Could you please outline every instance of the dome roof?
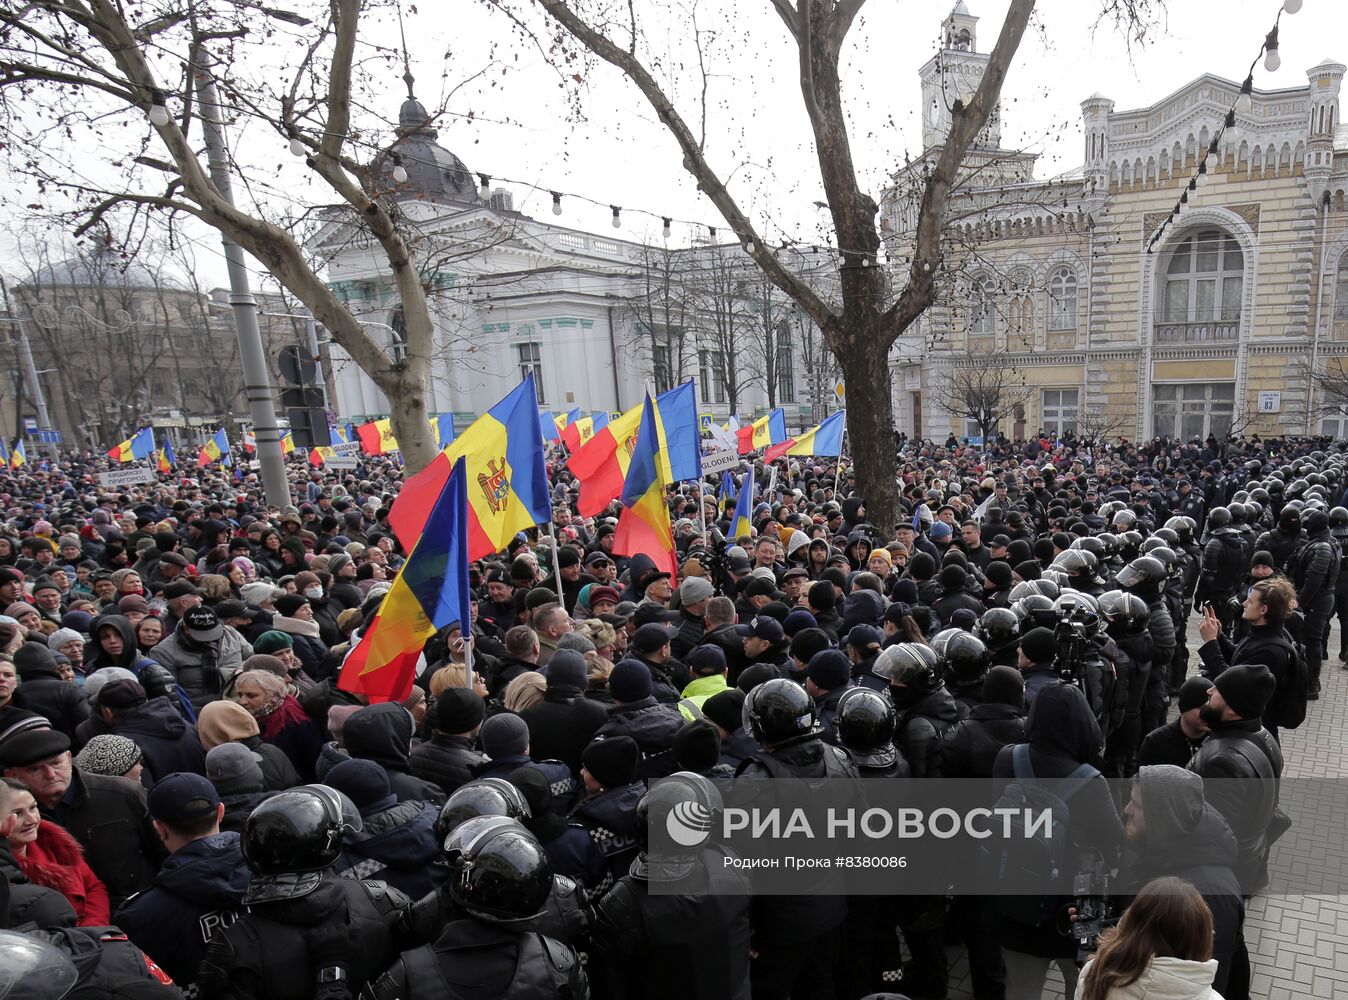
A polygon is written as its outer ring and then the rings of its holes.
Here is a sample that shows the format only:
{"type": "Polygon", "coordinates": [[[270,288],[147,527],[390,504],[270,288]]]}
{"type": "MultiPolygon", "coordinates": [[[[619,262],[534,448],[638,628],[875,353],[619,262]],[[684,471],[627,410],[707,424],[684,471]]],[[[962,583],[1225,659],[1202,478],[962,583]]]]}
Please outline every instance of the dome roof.
{"type": "Polygon", "coordinates": [[[459,158],[436,142],[438,131],[431,125],[429,113],[412,93],[412,78],[409,72],[404,78],[408,85],[408,97],[401,106],[399,113],[398,138],[390,148],[380,167],[380,185],[399,201],[428,201],[434,203],[472,204],[478,202],[477,187],[469,170],[459,158]],[[400,159],[408,176],[405,182],[396,182],[392,176],[395,155],[400,159]]]}
{"type": "Polygon", "coordinates": [[[77,287],[112,286],[133,289],[159,289],[180,290],[184,288],[183,283],[175,277],[165,273],[156,274],[152,269],[134,260],[128,260],[110,252],[100,252],[91,257],[78,257],[55,263],[39,269],[28,278],[21,280],[23,285],[38,287],[65,286],[77,287]]]}

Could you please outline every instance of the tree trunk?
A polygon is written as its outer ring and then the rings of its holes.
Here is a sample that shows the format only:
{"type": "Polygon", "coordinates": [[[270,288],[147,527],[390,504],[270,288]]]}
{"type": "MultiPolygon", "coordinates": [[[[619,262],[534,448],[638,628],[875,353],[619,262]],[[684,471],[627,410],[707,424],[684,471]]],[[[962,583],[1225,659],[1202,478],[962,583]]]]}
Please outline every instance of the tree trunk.
{"type": "Polygon", "coordinates": [[[377,382],[389,401],[391,428],[398,442],[406,475],[411,476],[425,468],[438,454],[437,440],[430,428],[425,389],[428,377],[423,365],[409,358],[406,366],[391,373],[380,373],[377,382]]]}
{"type": "Polygon", "coordinates": [[[868,519],[883,531],[887,538],[900,519],[899,493],[895,477],[894,429],[890,371],[886,356],[882,354],[877,358],[876,335],[858,332],[843,338],[846,342],[835,353],[842,370],[847,390],[847,444],[851,454],[856,478],[856,492],[866,500],[868,519]]]}

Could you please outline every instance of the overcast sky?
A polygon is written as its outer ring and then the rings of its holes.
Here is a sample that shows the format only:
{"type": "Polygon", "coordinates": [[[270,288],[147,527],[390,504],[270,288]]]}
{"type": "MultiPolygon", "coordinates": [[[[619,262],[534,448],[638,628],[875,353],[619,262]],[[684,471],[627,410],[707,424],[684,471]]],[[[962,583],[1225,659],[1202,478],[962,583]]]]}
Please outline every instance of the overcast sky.
{"type": "MultiPolygon", "coordinates": [[[[555,73],[536,49],[520,40],[502,15],[473,0],[403,6],[418,94],[430,106],[451,86],[490,64],[491,72],[458,92],[439,139],[471,168],[514,190],[516,209],[550,220],[551,190],[563,191],[564,224],[611,234],[609,204],[622,205],[623,237],[659,234],[661,216],[673,217],[676,242],[709,225],[725,226],[681,167],[681,155],[635,89],[605,64],[588,71],[579,94],[584,120],[577,120],[555,73]]],[[[1041,0],[1037,20],[1021,46],[1003,91],[1003,145],[1040,152],[1039,176],[1052,176],[1081,163],[1080,101],[1099,90],[1121,111],[1154,103],[1206,71],[1241,81],[1281,5],[1280,0],[1174,0],[1143,43],[1130,45],[1111,24],[1093,25],[1101,0],[1041,0]]],[[[651,51],[669,65],[695,66],[688,10],[696,10],[708,71],[708,157],[768,239],[823,243],[822,188],[796,81],[795,49],[766,0],[683,0],[678,5],[639,0],[651,51]]],[[[871,0],[853,29],[845,60],[844,90],[852,123],[853,152],[865,186],[877,199],[889,172],[920,147],[919,68],[935,51],[939,25],[952,6],[942,0],[871,0]]],[[[1256,68],[1256,89],[1305,86],[1305,70],[1327,58],[1348,59],[1348,4],[1341,0],[1307,0],[1297,16],[1283,15],[1280,38],[1283,67],[1275,74],[1256,68]]],[[[275,205],[284,197],[330,201],[273,134],[256,123],[235,131],[236,152],[255,174],[257,195],[275,205]]],[[[1009,0],[965,0],[978,23],[978,50],[990,51],[1009,0]]],[[[399,66],[389,68],[386,90],[360,95],[388,128],[404,95],[399,66]]],[[[687,70],[665,75],[681,112],[696,121],[698,76],[687,70]]],[[[215,281],[226,280],[217,236],[195,229],[200,267],[215,281]]],[[[399,45],[397,24],[387,12],[367,26],[366,41],[394,49],[399,45]]]]}

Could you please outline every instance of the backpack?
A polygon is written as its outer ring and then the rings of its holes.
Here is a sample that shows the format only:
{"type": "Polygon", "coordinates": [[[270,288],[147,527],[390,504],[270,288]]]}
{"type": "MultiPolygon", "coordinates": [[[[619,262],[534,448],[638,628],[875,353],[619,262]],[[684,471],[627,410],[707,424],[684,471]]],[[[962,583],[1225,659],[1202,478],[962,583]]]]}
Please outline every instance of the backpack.
{"type": "Polygon", "coordinates": [[[1284,633],[1284,645],[1288,652],[1288,668],[1285,676],[1281,679],[1265,712],[1265,722],[1281,729],[1295,729],[1303,723],[1306,717],[1310,679],[1309,665],[1303,645],[1284,633]]]}
{"type": "Polygon", "coordinates": [[[1011,749],[1015,780],[1005,786],[995,808],[1013,810],[1010,822],[1010,836],[999,844],[980,843],[979,848],[979,871],[986,884],[992,886],[996,909],[1001,916],[1024,926],[1036,926],[1052,918],[1056,909],[1055,897],[1070,890],[1075,865],[1068,860],[1069,801],[1083,786],[1084,780],[1098,776],[1099,772],[1089,764],[1081,764],[1051,789],[1034,776],[1028,744],[1018,744],[1011,749]],[[1028,837],[1023,814],[1026,809],[1036,812],[1051,809],[1053,822],[1035,837],[1028,837]],[[1025,887],[1030,884],[1043,887],[1043,891],[1033,895],[1025,894],[1025,887]]]}

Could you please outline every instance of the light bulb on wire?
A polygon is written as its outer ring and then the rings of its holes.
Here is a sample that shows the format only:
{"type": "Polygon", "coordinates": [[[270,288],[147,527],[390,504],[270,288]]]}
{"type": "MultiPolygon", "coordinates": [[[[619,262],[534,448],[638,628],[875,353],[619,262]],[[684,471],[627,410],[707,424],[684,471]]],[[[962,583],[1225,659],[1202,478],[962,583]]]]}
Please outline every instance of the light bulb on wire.
{"type": "Polygon", "coordinates": [[[409,177],[408,173],[402,161],[401,155],[394,153],[393,160],[392,178],[397,184],[406,183],[409,177]]]}
{"type": "Polygon", "coordinates": [[[1281,67],[1281,59],[1278,48],[1278,30],[1276,26],[1266,35],[1264,67],[1269,72],[1275,72],[1281,67]]]}
{"type": "Polygon", "coordinates": [[[1235,111],[1240,114],[1248,114],[1251,109],[1252,101],[1252,91],[1253,83],[1252,76],[1247,76],[1242,86],[1239,94],[1235,103],[1235,111]]]}
{"type": "Polygon", "coordinates": [[[551,211],[554,216],[560,216],[562,213],[561,194],[557,192],[551,192],[552,198],[552,207],[551,211]]]}
{"type": "Polygon", "coordinates": [[[152,103],[148,111],[148,117],[155,126],[162,127],[168,125],[171,119],[165,102],[165,98],[162,92],[155,90],[151,96],[152,103]]]}
{"type": "Polygon", "coordinates": [[[1234,111],[1229,111],[1224,121],[1223,136],[1228,142],[1235,143],[1239,141],[1240,136],[1240,132],[1234,111]]]}
{"type": "Polygon", "coordinates": [[[671,236],[671,219],[667,217],[663,217],[662,237],[667,241],[671,236]]]}
{"type": "Polygon", "coordinates": [[[481,201],[490,201],[490,183],[491,179],[489,175],[483,174],[479,174],[479,189],[478,193],[481,201]]]}
{"type": "Polygon", "coordinates": [[[1303,0],[1284,0],[1283,11],[1290,15],[1294,15],[1299,12],[1303,4],[1303,0]]]}
{"type": "Polygon", "coordinates": [[[621,228],[620,210],[620,206],[611,206],[612,212],[611,226],[615,229],[621,228]]]}

